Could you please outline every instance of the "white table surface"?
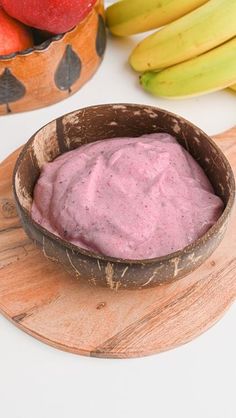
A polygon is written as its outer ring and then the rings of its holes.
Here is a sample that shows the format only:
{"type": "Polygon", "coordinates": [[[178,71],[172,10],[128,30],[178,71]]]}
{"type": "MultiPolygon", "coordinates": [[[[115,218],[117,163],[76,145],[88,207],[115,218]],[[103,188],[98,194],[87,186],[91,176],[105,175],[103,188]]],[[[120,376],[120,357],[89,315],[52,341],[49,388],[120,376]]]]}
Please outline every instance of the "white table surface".
{"type": "MultiPolygon", "coordinates": [[[[107,360],[81,357],[59,351],[41,343],[19,330],[0,315],[0,418],[66,418],[70,417],[93,418],[173,418],[236,418],[235,386],[236,374],[235,304],[218,324],[193,342],[169,352],[141,359],[125,360],[107,360]]],[[[81,91],[62,103],[43,109],[22,114],[0,117],[0,160],[26,141],[36,130],[53,118],[77,108],[93,104],[115,102],[129,102],[156,105],[175,112],[191,120],[210,134],[220,132],[236,124],[236,95],[226,92],[217,93],[194,99],[181,101],[170,101],[153,98],[145,93],[139,88],[136,75],[127,66],[127,57],[134,41],[130,40],[110,40],[104,62],[94,78],[81,91]]]]}

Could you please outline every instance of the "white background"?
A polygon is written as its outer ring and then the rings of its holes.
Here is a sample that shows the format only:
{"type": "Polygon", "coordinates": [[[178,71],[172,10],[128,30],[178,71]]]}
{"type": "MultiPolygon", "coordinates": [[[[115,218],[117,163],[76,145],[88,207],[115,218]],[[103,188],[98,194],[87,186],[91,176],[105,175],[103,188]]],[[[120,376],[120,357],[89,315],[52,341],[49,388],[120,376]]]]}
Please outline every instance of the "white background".
{"type": "MultiPolygon", "coordinates": [[[[0,418],[66,418],[70,417],[93,418],[173,418],[236,418],[235,386],[236,374],[236,354],[235,323],[236,305],[233,306],[219,323],[202,336],[187,345],[163,354],[141,359],[129,360],[104,360],[92,358],[86,358],[58,351],[39,342],[20,331],[0,316],[0,418]]],[[[139,88],[136,75],[127,66],[127,57],[134,44],[134,40],[110,40],[104,62],[94,78],[79,92],[64,102],[41,110],[10,116],[0,117],[0,160],[26,141],[36,130],[53,118],[77,108],[93,104],[115,102],[130,102],[157,105],[182,115],[201,127],[210,134],[220,132],[236,124],[236,95],[228,92],[217,93],[194,99],[181,101],[168,101],[150,97],[139,88]]]]}

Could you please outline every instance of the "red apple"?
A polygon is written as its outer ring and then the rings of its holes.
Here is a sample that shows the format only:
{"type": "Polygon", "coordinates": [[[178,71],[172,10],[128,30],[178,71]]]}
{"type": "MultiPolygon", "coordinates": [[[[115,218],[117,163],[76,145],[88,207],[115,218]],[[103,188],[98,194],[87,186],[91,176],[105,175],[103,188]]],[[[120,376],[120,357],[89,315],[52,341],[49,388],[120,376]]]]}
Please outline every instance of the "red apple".
{"type": "Polygon", "coordinates": [[[86,17],[86,16],[92,8],[96,1],[97,0],[24,0],[20,1],[12,0],[1,0],[1,4],[2,6],[8,14],[27,25],[40,29],[48,31],[55,34],[63,33],[71,29],[86,17]]]}
{"type": "Polygon", "coordinates": [[[7,14],[1,7],[0,9],[0,55],[5,55],[9,54],[29,48],[33,46],[33,40],[32,36],[31,31],[22,24],[23,23],[18,22],[7,14]]]}

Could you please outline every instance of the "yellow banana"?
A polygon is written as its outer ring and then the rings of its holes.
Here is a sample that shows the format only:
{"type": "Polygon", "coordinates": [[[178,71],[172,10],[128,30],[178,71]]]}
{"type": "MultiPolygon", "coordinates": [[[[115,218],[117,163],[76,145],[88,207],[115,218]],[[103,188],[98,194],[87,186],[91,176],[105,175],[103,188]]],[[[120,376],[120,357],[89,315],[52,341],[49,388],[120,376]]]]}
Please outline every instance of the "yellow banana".
{"type": "Polygon", "coordinates": [[[231,89],[235,91],[236,91],[236,84],[232,85],[231,84],[230,89],[231,89]]]}
{"type": "Polygon", "coordinates": [[[134,50],[130,58],[130,64],[135,70],[140,72],[152,70],[159,70],[179,63],[199,55],[225,42],[236,35],[236,0],[209,0],[208,2],[194,11],[179,19],[143,40],[134,50]]]}
{"type": "Polygon", "coordinates": [[[236,37],[231,40],[216,48],[200,56],[166,69],[158,73],[152,72],[144,73],[140,78],[140,82],[144,89],[155,95],[167,98],[180,98],[199,95],[208,92],[216,91],[232,85],[236,82],[236,37]]]}
{"type": "Polygon", "coordinates": [[[171,22],[186,14],[207,2],[207,0],[122,0],[112,5],[107,8],[106,13],[107,24],[112,34],[119,36],[126,36],[158,28],[171,22]]]}

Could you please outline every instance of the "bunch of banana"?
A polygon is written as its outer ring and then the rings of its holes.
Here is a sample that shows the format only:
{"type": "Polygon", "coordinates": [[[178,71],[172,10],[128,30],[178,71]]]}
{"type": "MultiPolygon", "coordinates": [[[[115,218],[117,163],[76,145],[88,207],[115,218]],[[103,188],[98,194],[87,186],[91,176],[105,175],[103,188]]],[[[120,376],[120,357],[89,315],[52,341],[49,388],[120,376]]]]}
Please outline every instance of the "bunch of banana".
{"type": "Polygon", "coordinates": [[[173,21],[197,8],[207,2],[207,0],[123,0],[116,3],[107,8],[106,13],[107,24],[111,33],[118,36],[127,36],[151,30],[165,25],[173,21]]]}
{"type": "Polygon", "coordinates": [[[236,36],[233,39],[204,54],[159,72],[145,72],[140,78],[141,85],[149,92],[155,95],[168,98],[181,98],[198,95],[204,92],[211,92],[231,86],[236,80],[236,36]]]}
{"type": "Polygon", "coordinates": [[[192,96],[222,89],[234,85],[236,80],[236,0],[210,0],[206,1],[164,0],[155,1],[151,0],[123,0],[108,8],[107,19],[111,32],[118,35],[140,32],[147,29],[153,29],[156,21],[156,27],[171,22],[139,43],[130,56],[130,63],[134,70],[145,73],[140,77],[141,85],[152,94],[163,97],[176,98],[192,96]],[[176,9],[178,9],[177,20],[174,20],[176,15],[176,9]]]}

